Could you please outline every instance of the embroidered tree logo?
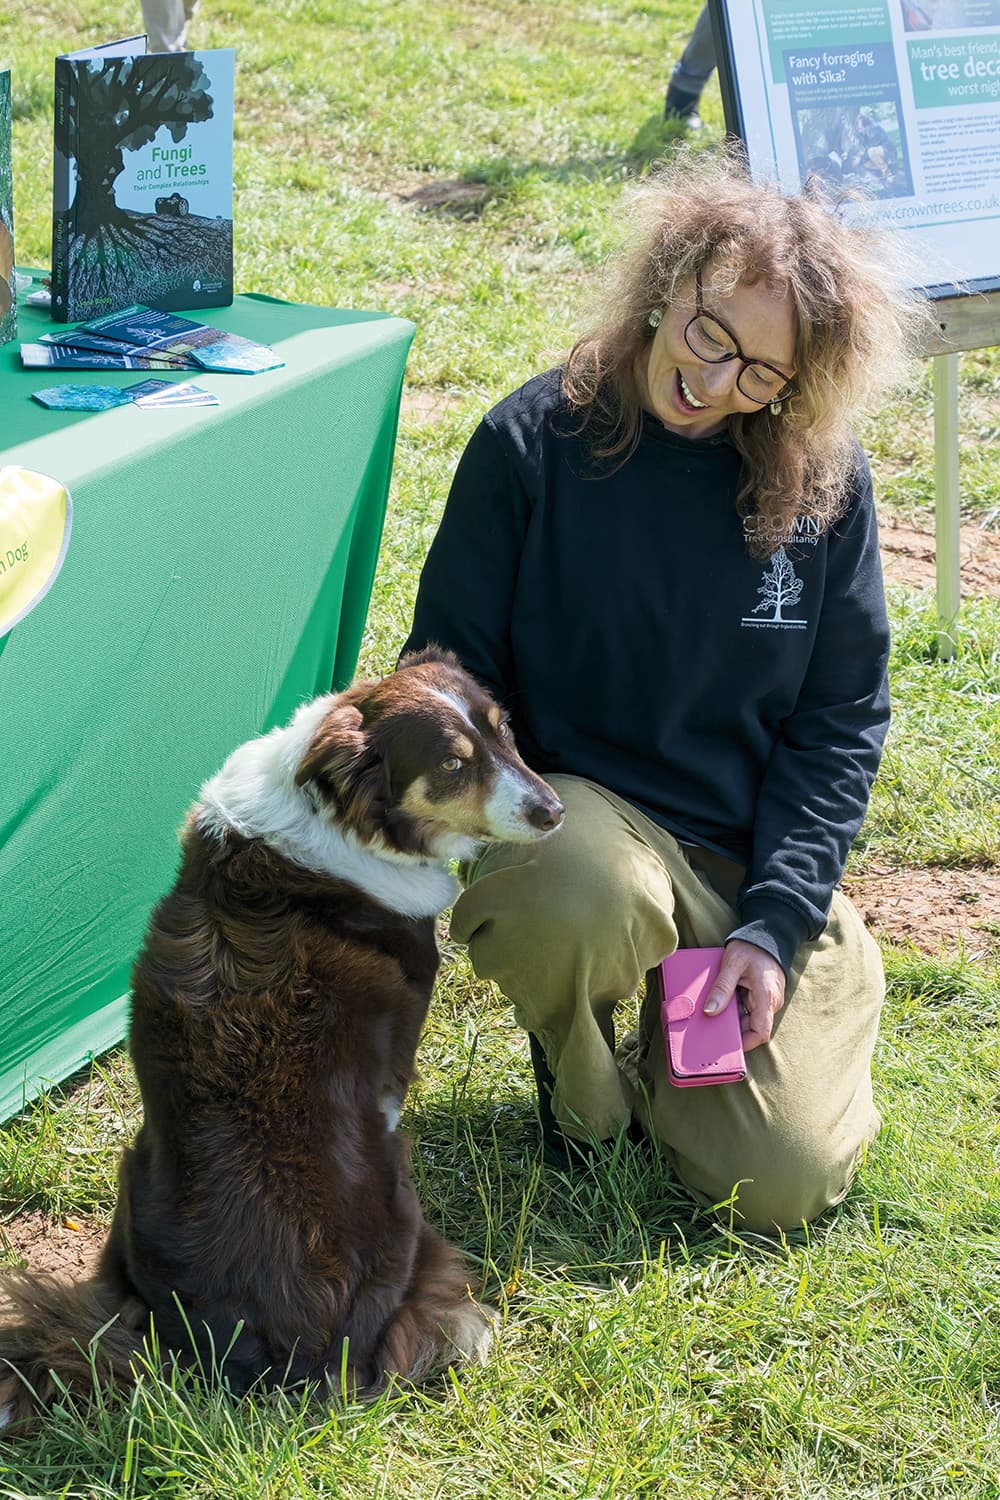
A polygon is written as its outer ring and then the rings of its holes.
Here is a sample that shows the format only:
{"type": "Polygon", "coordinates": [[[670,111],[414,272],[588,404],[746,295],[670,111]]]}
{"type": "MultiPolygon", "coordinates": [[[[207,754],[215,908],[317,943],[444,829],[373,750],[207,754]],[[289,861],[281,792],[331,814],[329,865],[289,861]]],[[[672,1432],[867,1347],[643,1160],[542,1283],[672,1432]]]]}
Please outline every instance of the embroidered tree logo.
{"type": "Polygon", "coordinates": [[[770,568],[765,571],[762,582],[757,592],[762,595],[762,601],[751,613],[755,615],[767,610],[773,611],[769,618],[777,623],[800,623],[784,621],[783,608],[793,606],[799,601],[803,587],[803,581],[798,578],[784,547],[779,547],[773,556],[770,568]]]}

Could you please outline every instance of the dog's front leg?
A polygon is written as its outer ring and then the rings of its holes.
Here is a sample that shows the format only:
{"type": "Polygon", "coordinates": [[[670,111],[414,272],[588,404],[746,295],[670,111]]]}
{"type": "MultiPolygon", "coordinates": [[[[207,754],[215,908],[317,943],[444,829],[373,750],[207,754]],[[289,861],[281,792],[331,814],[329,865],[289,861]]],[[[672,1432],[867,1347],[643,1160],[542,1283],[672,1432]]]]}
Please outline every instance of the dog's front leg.
{"type": "Polygon", "coordinates": [[[386,1374],[416,1381],[450,1365],[483,1362],[491,1346],[497,1321],[496,1313],[474,1299],[467,1270],[459,1253],[424,1223],[422,1229],[409,1292],[392,1317],[383,1334],[378,1360],[386,1374]]]}

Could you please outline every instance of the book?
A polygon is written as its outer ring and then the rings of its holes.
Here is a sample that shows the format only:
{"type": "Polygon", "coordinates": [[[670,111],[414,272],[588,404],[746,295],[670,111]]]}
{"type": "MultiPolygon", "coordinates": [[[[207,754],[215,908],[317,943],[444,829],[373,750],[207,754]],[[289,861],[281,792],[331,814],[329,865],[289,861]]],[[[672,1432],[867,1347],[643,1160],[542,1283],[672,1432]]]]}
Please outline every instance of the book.
{"type": "Polygon", "coordinates": [[[13,239],[12,143],[11,76],[9,70],[0,70],[0,345],[14,338],[17,330],[16,286],[15,281],[13,239]]]}
{"type": "Polygon", "coordinates": [[[55,62],[52,270],[52,314],[60,323],[110,314],[135,303],[166,310],[224,306],[232,302],[232,165],[234,54],[232,49],[147,54],[144,35],[60,56],[55,62]]]}

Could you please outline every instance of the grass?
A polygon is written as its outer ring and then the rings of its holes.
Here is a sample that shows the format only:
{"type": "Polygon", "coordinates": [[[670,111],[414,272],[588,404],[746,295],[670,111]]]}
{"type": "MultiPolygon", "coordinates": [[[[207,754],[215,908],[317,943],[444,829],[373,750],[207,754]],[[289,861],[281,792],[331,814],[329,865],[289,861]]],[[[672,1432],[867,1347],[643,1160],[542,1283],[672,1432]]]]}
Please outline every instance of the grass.
{"type": "Polygon", "coordinates": [[[893,722],[862,837],[854,864],[860,867],[870,853],[895,864],[996,864],[1000,858],[1000,614],[996,598],[967,601],[963,617],[963,651],[951,662],[936,662],[930,649],[934,614],[931,600],[911,591],[890,589],[893,629],[892,682],[893,722]]]}
{"type": "MultiPolygon", "coordinates": [[[[778,1240],[733,1235],[724,1215],[702,1214],[665,1171],[628,1144],[570,1185],[538,1168],[525,1041],[497,997],[450,948],[406,1114],[422,1193],[437,1224],[469,1251],[504,1322],[492,1361],[414,1394],[391,1393],[367,1406],[276,1398],[233,1405],[210,1393],[147,1377],[132,1398],[58,1409],[35,1442],[0,1450],[1,1500],[338,1496],[338,1500],[556,1500],[713,1500],[1000,1496],[996,971],[887,947],[889,998],[874,1071],[884,1127],[846,1204],[808,1232],[778,1240]]],[[[298,300],[396,311],[418,324],[407,387],[438,403],[440,416],[403,415],[385,542],[361,662],[366,671],[389,668],[407,629],[418,571],[463,443],[485,407],[566,349],[586,317],[604,259],[617,241],[622,186],[672,140],[659,118],[667,71],[697,13],[698,0],[505,0],[504,4],[399,0],[206,0],[192,33],[197,44],[238,46],[237,273],[239,287],[298,300]],[[472,185],[464,204],[425,210],[407,194],[444,178],[472,185]]],[[[936,662],[929,597],[892,589],[894,726],[855,864],[996,863],[1000,846],[1000,611],[995,598],[969,602],[957,661],[936,662]]],[[[82,1083],[55,1092],[0,1131],[1,1207],[107,1219],[113,1207],[116,1155],[135,1124],[138,1096],[124,1055],[112,1054],[82,1083]]],[[[51,57],[56,51],[117,35],[139,19],[108,0],[80,0],[73,8],[8,0],[0,20],[0,51],[14,61],[16,244],[23,263],[47,264],[51,57]]],[[[883,510],[927,528],[933,507],[931,382],[927,371],[863,433],[883,510]]],[[[995,526],[1000,515],[1000,355],[986,350],[961,360],[965,519],[995,526]]],[[[709,144],[722,130],[715,85],[704,100],[709,144]]]]}

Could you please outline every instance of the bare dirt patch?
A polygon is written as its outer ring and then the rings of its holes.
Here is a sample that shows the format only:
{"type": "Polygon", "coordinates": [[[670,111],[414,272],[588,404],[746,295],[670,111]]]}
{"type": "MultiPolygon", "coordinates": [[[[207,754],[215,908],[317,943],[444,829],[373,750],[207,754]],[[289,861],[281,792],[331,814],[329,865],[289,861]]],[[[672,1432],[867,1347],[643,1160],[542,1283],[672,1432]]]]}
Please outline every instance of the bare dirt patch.
{"type": "MultiPolygon", "coordinates": [[[[880,519],[880,542],[884,574],[887,582],[920,589],[934,589],[936,581],[936,547],[934,533],[895,523],[883,515],[880,519]]],[[[972,525],[962,525],[960,545],[961,577],[963,590],[980,595],[1000,595],[1000,534],[972,525]]]]}
{"type": "Polygon", "coordinates": [[[416,389],[403,392],[401,400],[401,417],[419,422],[431,422],[439,420],[448,412],[457,408],[462,404],[462,398],[454,393],[430,389],[416,389]]]}
{"type": "Polygon", "coordinates": [[[88,1220],[71,1218],[52,1220],[39,1211],[29,1210],[7,1221],[0,1221],[0,1266],[24,1267],[36,1272],[50,1272],[77,1280],[91,1273],[107,1234],[107,1226],[88,1220]]]}
{"type": "Polygon", "coordinates": [[[431,280],[419,280],[415,278],[384,280],[374,283],[378,290],[380,302],[384,300],[397,302],[405,299],[416,298],[429,302],[433,300],[443,301],[448,299],[448,290],[442,283],[431,280]]]}
{"type": "Polygon", "coordinates": [[[396,192],[399,200],[422,210],[448,214],[465,219],[478,217],[491,195],[491,188],[485,183],[456,178],[436,178],[415,187],[396,192]]]}
{"type": "Polygon", "coordinates": [[[914,868],[899,870],[876,868],[844,878],[844,889],[875,936],[903,945],[912,944],[925,953],[953,955],[962,948],[967,956],[1000,961],[1000,871],[981,869],[914,868]]]}

